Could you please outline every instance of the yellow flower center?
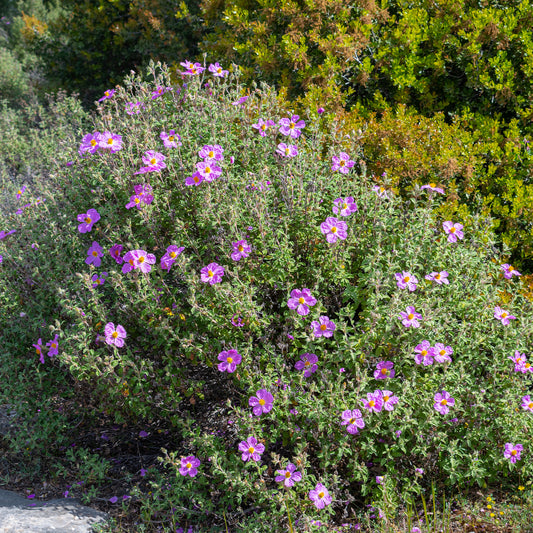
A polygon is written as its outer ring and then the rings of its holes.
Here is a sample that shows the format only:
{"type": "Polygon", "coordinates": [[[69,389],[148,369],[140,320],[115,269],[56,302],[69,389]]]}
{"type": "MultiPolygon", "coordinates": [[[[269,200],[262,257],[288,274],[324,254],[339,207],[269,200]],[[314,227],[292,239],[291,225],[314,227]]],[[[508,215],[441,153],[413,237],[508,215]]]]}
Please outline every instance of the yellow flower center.
{"type": "Polygon", "coordinates": [[[85,222],[89,224],[90,222],[91,224],[91,219],[90,217],[86,217],[85,220],[85,222]]]}
{"type": "Polygon", "coordinates": [[[308,367],[310,366],[310,362],[309,361],[305,361],[304,366],[308,367]]]}
{"type": "Polygon", "coordinates": [[[446,353],[447,352],[443,349],[439,351],[439,354],[442,356],[444,356],[446,353]]]}
{"type": "Polygon", "coordinates": [[[36,348],[36,354],[40,354],[39,355],[41,354],[41,350],[38,348],[36,348]]]}
{"type": "Polygon", "coordinates": [[[116,339],[118,336],[118,332],[116,331],[114,331],[111,336],[116,339]]]}
{"type": "Polygon", "coordinates": [[[529,410],[530,409],[533,409],[533,402],[530,402],[528,405],[529,410]]]}
{"type": "Polygon", "coordinates": [[[157,159],[154,158],[150,159],[150,163],[153,165],[155,165],[157,161],[155,160],[157,159]]]}
{"type": "Polygon", "coordinates": [[[267,125],[266,124],[262,124],[261,127],[261,128],[263,131],[266,130],[267,125]]]}
{"type": "Polygon", "coordinates": [[[348,204],[347,203],[343,203],[343,209],[347,209],[348,208],[348,204]]]}
{"type": "Polygon", "coordinates": [[[210,270],[208,270],[208,277],[213,277],[214,273],[210,270]]]}
{"type": "Polygon", "coordinates": [[[191,71],[194,75],[197,71],[196,67],[191,67],[191,71]]]}
{"type": "Polygon", "coordinates": [[[509,266],[508,271],[511,272],[515,269],[511,266],[509,266]]]}
{"type": "Polygon", "coordinates": [[[339,163],[339,166],[343,167],[344,165],[345,167],[345,160],[341,160],[339,163]]]}
{"type": "Polygon", "coordinates": [[[169,254],[171,258],[175,258],[177,254],[175,253],[177,252],[171,251],[173,252],[169,252],[171,253],[169,254]]]}
{"type": "Polygon", "coordinates": [[[212,158],[214,157],[214,153],[213,151],[209,151],[208,153],[208,157],[212,158]]]}
{"type": "Polygon", "coordinates": [[[94,139],[93,138],[90,142],[91,146],[95,146],[97,143],[98,142],[94,139]]]}
{"type": "Polygon", "coordinates": [[[287,479],[291,477],[291,473],[288,471],[286,471],[285,475],[285,479],[286,477],[287,479]]]}
{"type": "Polygon", "coordinates": [[[244,249],[242,245],[239,245],[238,247],[238,251],[241,252],[243,252],[244,249]]]}
{"type": "Polygon", "coordinates": [[[441,276],[440,273],[436,275],[435,278],[436,279],[440,279],[441,276]]]}
{"type": "Polygon", "coordinates": [[[406,283],[409,282],[410,278],[411,277],[407,276],[402,280],[406,283]]]}
{"type": "Polygon", "coordinates": [[[204,172],[209,174],[211,171],[210,167],[205,167],[204,172]]]}
{"type": "Polygon", "coordinates": [[[450,230],[451,233],[455,233],[456,229],[455,227],[452,227],[450,230]]]}
{"type": "Polygon", "coordinates": [[[327,325],[325,324],[321,324],[320,326],[320,330],[325,331],[327,329],[327,325]]]}
{"type": "Polygon", "coordinates": [[[379,190],[380,190],[380,193],[383,193],[385,190],[385,188],[381,186],[379,190]]]}
{"type": "Polygon", "coordinates": [[[108,145],[112,145],[114,141],[114,139],[113,138],[109,138],[107,141],[107,142],[108,145]]]}
{"type": "Polygon", "coordinates": [[[138,260],[139,263],[143,263],[145,261],[145,257],[144,256],[140,256],[138,260]]]}
{"type": "Polygon", "coordinates": [[[98,255],[97,251],[93,251],[92,254],[94,257],[97,257],[98,255]]]}
{"type": "Polygon", "coordinates": [[[221,73],[222,71],[221,67],[218,67],[216,70],[217,73],[221,73]]]}
{"type": "Polygon", "coordinates": [[[508,316],[509,315],[505,312],[503,312],[501,316],[503,317],[501,318],[504,318],[508,316]]]}
{"type": "Polygon", "coordinates": [[[168,141],[173,142],[174,140],[174,136],[168,136],[168,141]]]}
{"type": "Polygon", "coordinates": [[[427,350],[423,350],[422,349],[421,354],[423,357],[427,356],[428,353],[427,350]]]}
{"type": "Polygon", "coordinates": [[[254,449],[253,447],[249,447],[248,450],[249,453],[252,454],[253,454],[255,450],[254,449]]]}
{"type": "Polygon", "coordinates": [[[325,494],[324,492],[320,492],[318,495],[318,496],[320,499],[324,498],[325,494]]]}
{"type": "Polygon", "coordinates": [[[266,404],[264,403],[266,403],[264,399],[259,399],[259,404],[262,406],[266,404]]]}
{"type": "Polygon", "coordinates": [[[332,227],[331,230],[332,233],[336,233],[337,231],[337,227],[332,227]]]}
{"type": "Polygon", "coordinates": [[[136,197],[135,196],[134,203],[138,204],[139,202],[140,204],[140,198],[136,197]]]}
{"type": "Polygon", "coordinates": [[[527,363],[525,363],[525,368],[529,369],[531,365],[529,362],[527,363]]]}
{"type": "Polygon", "coordinates": [[[233,358],[231,357],[227,357],[227,362],[231,364],[233,362],[233,358]]]}
{"type": "Polygon", "coordinates": [[[290,122],[289,128],[292,129],[296,128],[295,127],[295,124],[292,122],[290,122]]]}
{"type": "Polygon", "coordinates": [[[384,396],[383,398],[384,402],[387,402],[389,400],[389,396],[384,396]]]}
{"type": "Polygon", "coordinates": [[[382,368],[381,371],[380,371],[382,375],[384,375],[388,374],[388,369],[384,368],[382,368]]]}
{"type": "Polygon", "coordinates": [[[517,455],[517,451],[516,450],[512,450],[511,453],[512,456],[516,456],[517,455]]]}
{"type": "Polygon", "coordinates": [[[440,404],[444,406],[448,404],[446,403],[448,403],[446,399],[442,399],[440,403],[440,404]]]}
{"type": "Polygon", "coordinates": [[[355,425],[355,420],[356,419],[352,418],[349,420],[349,423],[353,425],[354,423],[355,425]]]}
{"type": "Polygon", "coordinates": [[[300,304],[304,304],[305,303],[305,299],[302,297],[301,296],[298,300],[298,301],[300,304]]]}
{"type": "Polygon", "coordinates": [[[410,313],[407,318],[409,319],[407,320],[412,320],[414,318],[414,314],[410,313]]]}
{"type": "Polygon", "coordinates": [[[18,190],[18,194],[20,195],[23,194],[21,190],[18,190]]]}
{"type": "Polygon", "coordinates": [[[132,266],[133,266],[134,262],[133,259],[131,259],[127,262],[132,266]]]}
{"type": "Polygon", "coordinates": [[[435,183],[431,183],[429,184],[431,188],[435,188],[436,186],[436,184],[435,183]]]}
{"type": "Polygon", "coordinates": [[[194,176],[193,179],[195,183],[198,183],[200,180],[201,179],[197,176],[194,176]]]}
{"type": "Polygon", "coordinates": [[[57,347],[56,343],[52,343],[51,346],[52,349],[55,349],[57,347]]]}
{"type": "Polygon", "coordinates": [[[285,148],[285,154],[288,155],[289,155],[290,150],[287,146],[287,148],[285,148]]]}
{"type": "Polygon", "coordinates": [[[191,469],[192,467],[192,465],[189,461],[186,465],[187,470],[188,469],[191,469]]]}
{"type": "Polygon", "coordinates": [[[370,400],[368,403],[369,407],[373,407],[375,406],[375,402],[374,400],[370,400]]]}

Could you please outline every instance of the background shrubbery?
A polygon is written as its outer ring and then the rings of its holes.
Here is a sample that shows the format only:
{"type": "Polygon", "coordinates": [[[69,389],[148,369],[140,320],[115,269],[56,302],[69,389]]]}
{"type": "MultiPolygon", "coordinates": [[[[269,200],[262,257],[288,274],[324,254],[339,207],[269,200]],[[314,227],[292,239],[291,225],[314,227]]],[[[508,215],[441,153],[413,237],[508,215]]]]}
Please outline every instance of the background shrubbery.
{"type": "Polygon", "coordinates": [[[148,82],[131,76],[111,99],[103,101],[89,131],[108,131],[122,135],[124,146],[118,153],[73,154],[82,138],[56,139],[58,158],[46,179],[34,181],[16,205],[29,203],[20,216],[4,209],[1,227],[18,229],[0,242],[3,258],[1,331],[9,331],[9,358],[3,356],[1,367],[8,383],[16,372],[32,385],[32,395],[15,394],[16,386],[5,388],[1,399],[54,418],[30,442],[13,439],[12,446],[58,453],[55,433],[68,421],[54,410],[52,389],[75,402],[77,412],[105,412],[119,422],[153,421],[169,426],[177,437],[165,461],[174,473],[170,491],[157,479],[152,494],[137,493],[148,523],[156,509],[170,527],[172,506],[178,509],[175,520],[187,518],[221,528],[225,518],[248,531],[271,530],[272,519],[286,530],[286,503],[293,518],[308,527],[318,512],[307,495],[317,482],[325,483],[335,501],[319,514],[323,522],[360,521],[361,503],[371,497],[390,519],[434,479],[444,492],[455,486],[531,479],[530,449],[524,435],[533,430],[531,414],[519,408],[530,382],[508,359],[515,351],[530,352],[533,304],[520,292],[521,281],[503,279],[501,264],[505,262],[497,248],[489,217],[464,215],[465,239],[452,245],[443,230],[445,199],[417,188],[404,200],[387,189],[389,198],[379,198],[367,174],[359,141],[338,134],[316,111],[306,115],[304,133],[295,141],[271,130],[264,138],[252,126],[259,118],[280,120],[276,96],[268,87],[253,90],[245,103],[233,105],[246,90],[235,81],[189,77],[186,86],[174,86],[167,71],[153,67],[148,82]],[[319,225],[331,215],[334,199],[352,196],[359,209],[347,218],[348,238],[329,245],[319,225]],[[195,171],[201,147],[215,144],[225,149],[220,179],[187,187],[184,180],[195,171]],[[108,251],[115,244],[156,254],[157,262],[149,273],[123,273],[108,251]],[[414,348],[424,339],[453,347],[451,364],[415,365],[414,348]],[[369,414],[359,401],[375,389],[390,389],[400,400],[394,411],[369,414]],[[286,307],[290,291],[308,287],[318,301],[305,318],[286,307]],[[274,482],[275,471],[290,462],[296,463],[304,479],[287,493],[274,482]],[[260,464],[242,462],[237,445],[253,435],[267,447],[260,464]],[[248,398],[264,388],[275,396],[272,412],[252,417],[248,398]],[[361,408],[366,426],[354,437],[340,423],[343,410],[361,408]],[[136,175],[146,149],[164,153],[166,169],[136,175]],[[155,200],[139,210],[125,208],[137,185],[150,183],[155,200]],[[234,347],[244,358],[234,374],[219,372],[217,354],[234,347]],[[58,334],[60,354],[41,363],[32,346],[40,336],[44,343],[58,334]],[[121,324],[127,332],[125,346],[115,349],[103,340],[105,324],[121,324]],[[337,326],[332,339],[315,337],[309,325],[321,316],[328,316],[337,326]],[[318,370],[307,379],[293,367],[304,352],[318,355],[318,370]],[[348,176],[331,171],[331,158],[346,150],[356,163],[348,176]],[[221,283],[210,285],[200,280],[201,269],[214,261],[226,269],[221,283]],[[192,455],[202,460],[197,478],[179,476],[180,456],[192,455]],[[102,216],[89,233],[79,233],[76,216],[94,207],[102,216]],[[434,410],[434,394],[446,389],[457,401],[447,416],[434,410]],[[403,327],[398,316],[410,304],[423,315],[420,329],[403,327]],[[169,244],[186,248],[168,272],[161,269],[160,260],[169,244]],[[523,458],[514,467],[502,454],[506,442],[525,444],[523,458]],[[416,292],[397,288],[395,273],[409,271],[420,280],[416,292]],[[105,249],[101,267],[86,266],[87,251],[95,240],[105,249]],[[381,381],[372,377],[379,361],[393,361],[396,377],[381,381]],[[234,242],[244,239],[253,247],[251,255],[237,262],[230,258],[234,242]],[[174,128],[181,137],[181,147],[164,149],[160,134],[174,128]],[[297,144],[299,153],[293,160],[275,154],[279,141],[297,144]],[[506,327],[492,316],[499,304],[519,318],[506,327]],[[423,277],[441,269],[450,272],[450,285],[439,286],[423,277]],[[125,103],[140,101],[145,105],[137,116],[125,114],[125,103]],[[109,273],[104,285],[93,287],[92,274],[109,273]],[[174,89],[154,99],[151,93],[157,86],[174,89]],[[415,467],[424,469],[424,481],[415,477],[415,467]],[[385,476],[385,485],[376,485],[375,476],[385,476]]]}

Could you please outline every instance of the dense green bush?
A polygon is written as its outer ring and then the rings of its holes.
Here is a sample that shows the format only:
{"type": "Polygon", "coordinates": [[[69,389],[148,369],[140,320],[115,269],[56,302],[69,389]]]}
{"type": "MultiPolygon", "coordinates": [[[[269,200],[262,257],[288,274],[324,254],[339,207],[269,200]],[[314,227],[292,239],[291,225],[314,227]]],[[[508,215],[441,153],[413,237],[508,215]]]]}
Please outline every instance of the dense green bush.
{"type": "Polygon", "coordinates": [[[459,219],[434,215],[443,201],[440,193],[416,187],[405,201],[368,177],[360,153],[349,151],[344,174],[331,167],[344,150],[345,137],[328,128],[316,112],[305,116],[299,137],[286,137],[273,126],[262,136],[259,118],[282,124],[274,92],[265,86],[249,93],[233,79],[189,75],[186,86],[173,86],[168,71],[152,68],[154,86],[132,76],[100,106],[94,125],[70,149],[83,146],[73,165],[58,164],[45,182],[38,182],[25,194],[43,197],[20,215],[2,213],[2,228],[18,230],[0,241],[2,281],[1,339],[10,338],[10,362],[1,354],[0,367],[6,374],[19,365],[35,388],[25,401],[35,405],[35,389],[50,395],[51,379],[61,374],[76,386],[78,402],[127,422],[147,418],[170,424],[182,435],[163,460],[173,471],[170,481],[158,482],[151,495],[140,494],[148,523],[156,509],[168,528],[183,517],[224,529],[224,519],[244,531],[288,530],[286,509],[306,529],[315,518],[328,523],[356,522],[364,511],[360,502],[374,500],[389,519],[433,479],[444,492],[446,487],[532,479],[531,449],[525,436],[533,430],[533,414],[520,405],[529,390],[528,367],[508,360],[517,352],[529,354],[532,343],[533,304],[520,293],[521,279],[505,279],[489,218],[463,213],[464,239],[456,225],[457,243],[443,229],[459,219]],[[425,340],[442,344],[452,358],[448,363],[415,364],[415,350],[425,340]],[[222,146],[221,176],[204,182],[194,170],[205,174],[204,146],[222,146]],[[361,401],[378,389],[399,399],[393,409],[372,414],[361,401]],[[238,445],[253,436],[266,447],[260,462],[242,460],[238,445]],[[263,389],[273,395],[273,409],[254,417],[248,401],[263,389]],[[274,477],[291,461],[304,478],[285,491],[274,477]],[[359,409],[366,426],[353,435],[341,424],[343,411],[359,409]],[[308,493],[322,482],[334,500],[319,512],[308,493]],[[306,288],[317,301],[295,311],[291,292],[306,288]],[[304,354],[316,354],[317,363],[308,377],[294,367],[304,354]],[[90,141],[95,131],[121,135],[113,141],[94,151],[90,141]],[[419,327],[403,325],[401,315],[409,305],[421,314],[419,327]],[[525,445],[520,460],[512,464],[503,452],[507,443],[525,445]],[[243,358],[231,374],[220,369],[232,348],[243,358]],[[319,324],[326,317],[336,325],[331,337],[317,336],[319,324]],[[443,390],[454,398],[446,415],[434,396],[443,390]],[[494,317],[499,306],[517,317],[505,325],[494,317]],[[349,216],[334,215],[350,198],[358,205],[349,216]],[[426,275],[448,271],[449,285],[426,279],[426,275]],[[399,289],[405,277],[418,277],[416,290],[399,289]],[[50,342],[40,361],[33,347],[39,339],[50,342]],[[196,477],[182,475],[193,463],[192,455],[200,460],[196,477]],[[289,158],[280,143],[297,146],[298,155],[289,158]],[[59,354],[46,355],[56,334],[59,354]],[[109,251],[122,244],[120,265],[109,251]],[[88,264],[100,255],[96,242],[102,249],[101,266],[88,264]],[[170,261],[168,246],[182,247],[170,261]],[[179,146],[163,147],[169,134],[179,146]],[[386,361],[396,374],[379,371],[386,361]],[[216,279],[217,264],[225,269],[221,279],[216,279]],[[144,260],[125,255],[135,249],[144,260]],[[37,329],[45,319],[50,331],[37,329]],[[127,103],[140,103],[135,114],[127,103]]]}

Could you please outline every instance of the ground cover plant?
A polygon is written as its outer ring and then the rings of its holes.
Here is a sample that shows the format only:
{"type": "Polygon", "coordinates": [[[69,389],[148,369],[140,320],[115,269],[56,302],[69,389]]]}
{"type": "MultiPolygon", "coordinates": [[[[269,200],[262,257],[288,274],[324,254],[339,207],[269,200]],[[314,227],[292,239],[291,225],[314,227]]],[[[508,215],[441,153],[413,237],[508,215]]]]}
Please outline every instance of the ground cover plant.
{"type": "MultiPolygon", "coordinates": [[[[32,432],[12,433],[8,445],[30,456],[45,448],[51,456],[64,454],[78,417],[96,420],[102,412],[119,424],[156,423],[169,428],[173,439],[161,454],[161,466],[122,503],[138,507],[143,527],[173,531],[185,523],[203,531],[304,531],[354,527],[385,528],[409,509],[410,526],[425,528],[420,500],[443,495],[450,503],[458,486],[531,485],[533,470],[528,436],[533,429],[533,394],[530,389],[533,304],[524,293],[520,273],[499,250],[489,217],[465,215],[461,222],[434,214],[446,191],[433,183],[414,188],[408,199],[397,196],[376,177],[367,174],[365,161],[335,123],[327,125],[321,109],[309,109],[305,116],[278,110],[276,93],[266,86],[246,88],[222,66],[183,61],[180,83],[173,83],[166,68],[153,64],[147,76],[133,75],[101,96],[93,124],[62,154],[45,180],[4,184],[17,206],[1,210],[1,336],[8,353],[0,355],[2,377],[9,385],[0,392],[0,399],[31,415],[32,432]]],[[[95,487],[110,468],[83,450],[68,452],[84,476],[95,487]]]]}

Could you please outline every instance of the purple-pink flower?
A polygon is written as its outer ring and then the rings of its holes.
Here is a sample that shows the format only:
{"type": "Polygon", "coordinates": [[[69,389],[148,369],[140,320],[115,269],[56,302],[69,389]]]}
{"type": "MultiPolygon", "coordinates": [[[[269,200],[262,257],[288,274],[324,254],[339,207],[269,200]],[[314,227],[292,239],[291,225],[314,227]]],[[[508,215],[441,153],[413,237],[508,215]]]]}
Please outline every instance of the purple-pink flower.
{"type": "Polygon", "coordinates": [[[291,296],[288,301],[288,307],[296,311],[299,315],[304,316],[309,313],[309,307],[314,306],[318,301],[311,295],[311,291],[307,288],[303,288],[302,290],[295,289],[291,291],[290,296],[291,296]]]}
{"type": "Polygon", "coordinates": [[[100,220],[100,216],[98,212],[94,209],[88,209],[87,213],[79,214],[77,217],[78,222],[82,223],[78,225],[78,229],[80,233],[86,233],[91,231],[94,224],[99,220],[100,220]]]}
{"type": "Polygon", "coordinates": [[[257,124],[252,124],[252,128],[258,129],[260,136],[265,137],[268,129],[273,127],[274,125],[275,127],[275,123],[273,120],[267,119],[266,121],[261,118],[259,118],[257,124]]]}
{"type": "Polygon", "coordinates": [[[360,400],[364,408],[371,412],[379,413],[382,409],[384,404],[383,398],[380,390],[377,390],[372,393],[367,393],[367,397],[365,400],[364,398],[360,400]]]}
{"type": "Polygon", "coordinates": [[[207,283],[211,285],[221,282],[224,274],[225,273],[224,268],[216,263],[211,263],[205,267],[201,271],[201,281],[207,283]]]}
{"type": "Polygon", "coordinates": [[[524,410],[528,411],[533,412],[533,399],[529,396],[531,395],[526,395],[522,397],[522,402],[521,406],[524,410]]]}
{"type": "Polygon", "coordinates": [[[167,248],[165,253],[161,259],[161,268],[164,270],[170,271],[172,266],[177,259],[178,256],[182,253],[185,248],[183,247],[179,247],[176,245],[169,245],[167,248]]]}
{"type": "Polygon", "coordinates": [[[97,135],[98,137],[99,133],[97,132],[91,134],[87,134],[83,137],[78,151],[81,156],[86,152],[92,154],[98,150],[99,146],[97,135]]]}
{"type": "Polygon", "coordinates": [[[506,443],[504,451],[504,458],[509,459],[511,463],[515,463],[521,459],[521,453],[523,450],[523,446],[520,444],[506,443]]]}
{"type": "Polygon", "coordinates": [[[114,89],[110,90],[107,90],[105,91],[103,96],[99,99],[98,98],[98,102],[101,102],[107,99],[110,99],[115,94],[116,90],[114,89]]]}
{"type": "Polygon", "coordinates": [[[199,152],[199,156],[206,162],[215,161],[222,161],[224,158],[223,153],[224,149],[219,145],[204,145],[199,152]]]}
{"type": "Polygon", "coordinates": [[[53,356],[58,354],[58,340],[59,336],[57,333],[52,341],[51,339],[50,341],[46,343],[46,346],[50,348],[47,354],[49,357],[53,357],[53,356]]]}
{"type": "Polygon", "coordinates": [[[516,317],[512,315],[507,311],[502,309],[500,306],[496,306],[494,312],[494,318],[495,318],[501,321],[502,325],[508,325],[510,320],[512,320],[516,319],[516,317]]]}
{"type": "Polygon", "coordinates": [[[304,370],[304,377],[310,377],[317,369],[318,358],[316,354],[310,353],[305,353],[300,356],[301,359],[295,363],[295,368],[300,371],[304,370]]]}
{"type": "Polygon", "coordinates": [[[511,279],[513,275],[517,276],[521,276],[521,273],[516,270],[512,265],[508,264],[505,264],[501,265],[501,268],[504,272],[504,277],[507,279],[511,279]]]}
{"type": "Polygon", "coordinates": [[[449,284],[449,280],[447,279],[449,275],[450,274],[446,271],[443,271],[439,272],[433,272],[430,274],[425,276],[425,279],[430,281],[434,281],[438,284],[449,284]]]}
{"type": "Polygon", "coordinates": [[[455,406],[455,400],[447,391],[443,390],[444,391],[434,394],[434,408],[441,414],[446,414],[450,411],[449,406],[455,406]]]}
{"type": "Polygon", "coordinates": [[[425,340],[415,347],[415,360],[416,364],[423,364],[424,366],[428,366],[433,364],[433,359],[435,354],[435,350],[430,344],[428,340],[425,340]]]}
{"type": "Polygon", "coordinates": [[[337,326],[326,316],[320,316],[318,321],[313,321],[311,324],[315,337],[319,337],[323,336],[329,338],[327,337],[332,337],[335,330],[337,326]]]}
{"type": "Polygon", "coordinates": [[[126,208],[129,209],[135,206],[139,211],[143,203],[146,205],[150,204],[153,201],[152,188],[149,184],[139,184],[134,186],[134,190],[135,194],[131,196],[128,204],[126,204],[126,208]]]}
{"type": "Polygon", "coordinates": [[[202,162],[197,162],[196,167],[198,172],[207,182],[211,182],[217,178],[221,175],[222,171],[218,165],[213,161],[204,161],[202,162]]]}
{"type": "Polygon", "coordinates": [[[321,223],[320,227],[322,234],[326,235],[326,239],[328,243],[335,243],[339,239],[344,241],[347,237],[347,225],[345,221],[341,221],[334,217],[327,217],[325,222],[321,223]]]}
{"type": "Polygon", "coordinates": [[[346,425],[347,432],[351,434],[357,434],[359,430],[365,427],[365,423],[362,417],[361,411],[358,408],[353,410],[346,410],[342,412],[341,419],[342,417],[341,425],[346,425]]]}
{"type": "Polygon", "coordinates": [[[180,135],[178,134],[172,129],[167,133],[164,131],[160,133],[160,138],[163,142],[164,146],[167,148],[176,148],[182,145],[180,135]]]}
{"type": "MultiPolygon", "coordinates": [[[[23,194],[26,190],[26,186],[24,185],[17,191],[16,196],[17,199],[20,199],[23,194]]],[[[30,203],[29,205],[31,205],[30,203]]]]}
{"type": "Polygon", "coordinates": [[[406,312],[400,312],[400,319],[402,320],[402,324],[406,327],[412,327],[416,328],[420,327],[419,319],[422,319],[422,315],[415,310],[414,306],[409,306],[406,308],[406,312]]]}
{"type": "Polygon", "coordinates": [[[517,349],[512,356],[507,357],[515,363],[514,372],[520,372],[525,373],[529,371],[533,370],[533,367],[527,362],[527,358],[525,354],[521,354],[517,349]],[[527,367],[526,369],[526,365],[528,365],[527,367]]]}
{"type": "Polygon", "coordinates": [[[231,257],[233,261],[238,261],[242,258],[247,258],[251,252],[251,247],[246,240],[239,240],[239,241],[232,243],[233,248],[233,252],[231,253],[231,257]]]}
{"type": "Polygon", "coordinates": [[[398,397],[394,395],[393,391],[383,390],[377,390],[381,395],[383,402],[383,408],[387,411],[393,411],[395,406],[399,401],[398,397]]]}
{"type": "Polygon", "coordinates": [[[397,287],[401,289],[409,289],[411,292],[416,290],[418,281],[416,277],[409,272],[403,271],[400,273],[395,273],[395,277],[397,281],[397,287]]]}
{"type": "MultiPolygon", "coordinates": [[[[141,270],[141,272],[146,273],[150,272],[152,267],[150,266],[156,263],[156,258],[154,254],[150,254],[145,251],[140,249],[130,251],[124,258],[124,261],[127,261],[131,266],[130,260],[133,260],[132,268],[141,270]],[[125,258],[128,256],[128,259],[125,258]]],[[[123,271],[124,273],[124,266],[123,271]]]]}
{"type": "Polygon", "coordinates": [[[94,288],[99,287],[97,286],[103,285],[108,274],[107,272],[101,272],[103,273],[99,276],[96,274],[93,275],[91,279],[93,283],[92,286],[94,288]]]}
{"type": "Polygon", "coordinates": [[[208,69],[215,77],[219,77],[223,78],[229,74],[229,70],[224,70],[219,64],[217,61],[215,64],[210,64],[208,69]]]}
{"type": "Polygon", "coordinates": [[[257,441],[256,437],[249,437],[246,441],[242,441],[237,448],[243,453],[241,457],[243,461],[247,461],[251,459],[255,461],[260,461],[261,455],[265,450],[265,446],[257,441]]]}
{"type": "Polygon", "coordinates": [[[376,369],[374,372],[374,379],[383,379],[392,378],[395,376],[395,372],[393,368],[394,367],[394,363],[390,361],[381,361],[377,363],[376,369]]]}
{"type": "Polygon", "coordinates": [[[272,410],[273,406],[274,397],[270,392],[265,389],[261,389],[256,392],[256,396],[251,396],[249,399],[249,406],[253,407],[253,414],[256,416],[267,413],[272,410]]]}
{"type": "Polygon", "coordinates": [[[337,215],[346,217],[357,211],[358,209],[353,197],[349,197],[343,198],[341,197],[334,200],[334,206],[332,209],[333,213],[337,215]]]}
{"type": "Polygon", "coordinates": [[[43,351],[42,340],[40,337],[37,342],[37,344],[32,344],[33,348],[34,346],[36,350],[36,354],[39,355],[40,362],[44,364],[44,358],[43,351]]]}
{"type": "Polygon", "coordinates": [[[196,62],[194,64],[188,61],[184,61],[186,62],[181,62],[180,65],[186,67],[184,68],[188,69],[180,74],[190,76],[195,76],[201,73],[205,70],[205,67],[202,67],[200,63],[196,62]]]}
{"type": "Polygon", "coordinates": [[[127,336],[125,329],[122,325],[118,325],[115,327],[114,323],[110,322],[111,323],[107,323],[104,329],[105,337],[105,342],[110,345],[113,345],[117,347],[123,347],[124,343],[124,340],[127,336]]]}
{"type": "Polygon", "coordinates": [[[454,223],[450,221],[443,222],[443,228],[445,232],[448,236],[448,242],[453,243],[457,241],[458,239],[462,240],[464,236],[463,230],[463,225],[458,223],[454,223]]]}
{"type": "Polygon", "coordinates": [[[151,99],[153,100],[158,98],[167,92],[172,91],[172,87],[168,87],[158,86],[151,94],[151,99]]]}
{"type": "Polygon", "coordinates": [[[231,373],[235,372],[237,365],[241,363],[242,359],[241,355],[234,348],[229,350],[220,352],[217,359],[222,362],[218,364],[218,370],[222,372],[226,372],[231,373]]]}
{"type": "Polygon", "coordinates": [[[446,346],[442,343],[436,343],[434,347],[434,356],[436,361],[440,363],[451,363],[451,355],[453,354],[453,350],[450,346],[446,346]]]}
{"type": "Polygon", "coordinates": [[[120,255],[123,248],[123,246],[119,244],[114,244],[109,251],[110,255],[114,258],[117,264],[121,264],[125,261],[124,260],[120,255]]]}
{"type": "Polygon", "coordinates": [[[339,156],[332,156],[332,164],[331,171],[338,171],[344,174],[348,174],[350,169],[355,165],[355,161],[351,160],[349,155],[345,152],[341,152],[339,156]]]}
{"type": "Polygon", "coordinates": [[[197,170],[193,175],[186,178],[184,183],[188,186],[193,186],[191,185],[197,186],[201,184],[204,178],[202,176],[197,170]]]}
{"type": "Polygon", "coordinates": [[[421,189],[428,189],[434,192],[441,193],[439,194],[444,194],[444,190],[441,188],[437,187],[435,183],[431,183],[422,186],[421,189]]]}
{"type": "Polygon", "coordinates": [[[197,467],[201,464],[200,460],[195,457],[196,456],[191,455],[181,459],[181,466],[179,472],[182,476],[186,476],[195,477],[198,472],[197,467]]]}
{"type": "Polygon", "coordinates": [[[309,497],[314,504],[318,509],[323,509],[327,505],[332,504],[332,498],[329,493],[326,487],[321,483],[317,483],[316,487],[309,492],[309,497]]]}
{"type": "Polygon", "coordinates": [[[138,101],[139,102],[127,102],[125,106],[126,113],[129,115],[139,114],[141,108],[144,109],[144,105],[142,102],[138,101]]]}
{"type": "Polygon", "coordinates": [[[104,150],[108,150],[112,153],[116,153],[118,151],[122,149],[122,135],[114,134],[108,131],[101,133],[97,133],[96,135],[98,142],[98,148],[104,150]]]}
{"type": "Polygon", "coordinates": [[[372,190],[376,192],[379,198],[385,198],[389,199],[391,194],[391,192],[386,190],[383,186],[376,185],[372,187],[372,190]]]}
{"type": "Polygon", "coordinates": [[[150,172],[159,171],[167,167],[164,161],[166,158],[162,153],[156,152],[154,150],[146,151],[142,157],[142,161],[146,165],[133,174],[142,174],[150,172]]]}
{"type": "Polygon", "coordinates": [[[92,244],[87,253],[88,257],[86,258],[85,263],[89,265],[91,264],[96,267],[99,267],[101,264],[101,257],[103,257],[103,250],[101,246],[94,240],[92,244]]]}
{"type": "Polygon", "coordinates": [[[293,138],[297,138],[301,135],[301,131],[305,126],[305,122],[300,119],[298,115],[294,115],[290,118],[284,118],[279,121],[279,132],[283,135],[289,136],[293,138]]]}
{"type": "Polygon", "coordinates": [[[294,157],[299,154],[298,153],[298,149],[296,145],[288,145],[285,143],[279,143],[277,146],[276,153],[280,154],[281,156],[290,158],[294,157]]]}
{"type": "Polygon", "coordinates": [[[288,463],[287,467],[283,470],[277,470],[275,480],[277,482],[283,482],[284,486],[288,488],[294,486],[295,482],[298,482],[302,480],[302,474],[295,469],[297,468],[293,463],[288,463]]]}

